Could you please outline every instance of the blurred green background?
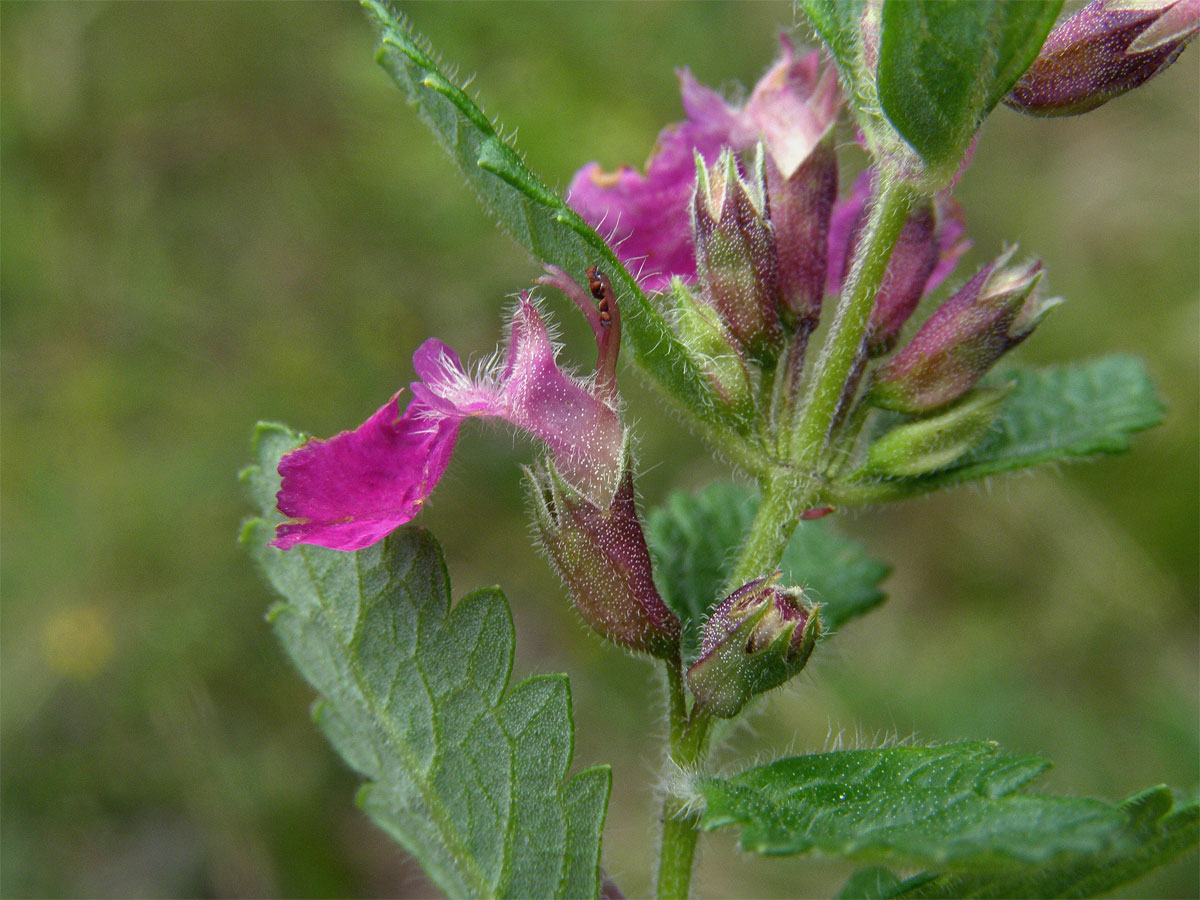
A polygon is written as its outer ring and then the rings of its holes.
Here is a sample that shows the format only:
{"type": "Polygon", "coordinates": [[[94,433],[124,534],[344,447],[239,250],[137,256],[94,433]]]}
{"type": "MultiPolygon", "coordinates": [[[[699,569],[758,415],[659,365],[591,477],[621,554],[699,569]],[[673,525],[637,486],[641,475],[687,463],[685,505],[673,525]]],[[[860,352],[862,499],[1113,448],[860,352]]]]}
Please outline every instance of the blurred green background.
{"type": "MultiPolygon", "coordinates": [[[[411,377],[410,353],[430,334],[473,356],[495,347],[506,296],[528,284],[538,267],[494,227],[373,58],[374,36],[352,3],[11,3],[1,11],[3,381],[2,882],[3,896],[429,896],[429,883],[353,806],[354,779],[308,721],[311,694],[277,647],[262,616],[272,597],[234,540],[247,507],[236,482],[256,419],[277,419],[321,436],[356,425],[411,377]]],[[[1123,350],[1144,356],[1171,409],[1166,425],[1137,439],[1134,453],[845,517],[841,524],[895,565],[888,605],[827,644],[797,685],[767,702],[732,743],[758,757],[914,735],[931,742],[981,736],[1056,760],[1048,789],[1116,798],[1158,781],[1192,789],[1198,773],[1197,230],[1200,53],[1193,49],[1150,87],[1080,119],[1036,121],[1002,110],[991,119],[960,193],[975,243],[961,275],[1013,241],[1047,261],[1051,290],[1070,299],[1019,352],[1024,361],[1053,362],[1123,350]]],[[[688,64],[709,85],[753,85],[794,14],[789,3],[413,3],[411,18],[473,82],[488,112],[514,129],[532,167],[560,188],[585,161],[642,163],[660,126],[681,116],[673,67],[688,64]]],[[[422,521],[443,541],[456,595],[499,579],[513,605],[518,635],[517,672],[568,671],[575,695],[577,766],[610,761],[615,771],[604,862],[631,896],[649,889],[661,697],[655,670],[592,642],[565,608],[558,585],[529,542],[518,467],[532,447],[501,429],[471,428],[422,521]]],[[[834,891],[849,868],[828,862],[745,859],[724,835],[705,838],[696,889],[708,897],[816,896],[834,891]]],[[[660,415],[631,372],[623,379],[638,437],[641,489],[647,505],[725,473],[684,430],[660,415]]],[[[1128,896],[1198,896],[1195,856],[1125,891],[1128,896]]],[[[569,356],[590,363],[586,329],[559,303],[569,356]]]]}

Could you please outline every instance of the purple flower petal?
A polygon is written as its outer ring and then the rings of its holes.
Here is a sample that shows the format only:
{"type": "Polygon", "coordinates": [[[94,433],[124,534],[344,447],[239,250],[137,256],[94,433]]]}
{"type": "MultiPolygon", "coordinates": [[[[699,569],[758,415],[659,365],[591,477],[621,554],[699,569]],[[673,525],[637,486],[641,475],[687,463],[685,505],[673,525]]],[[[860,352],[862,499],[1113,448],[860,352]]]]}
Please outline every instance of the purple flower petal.
{"type": "Polygon", "coordinates": [[[523,300],[513,321],[506,368],[503,380],[503,399],[507,406],[505,418],[513,424],[539,437],[554,453],[556,467],[565,480],[599,506],[607,507],[616,491],[623,466],[624,432],[616,411],[593,395],[584,384],[564,373],[557,365],[554,349],[542,320],[533,304],[523,300]]]}
{"type": "Polygon", "coordinates": [[[924,287],[924,294],[931,293],[944,282],[955,269],[960,259],[972,245],[972,241],[965,237],[966,231],[965,215],[960,204],[947,194],[940,194],[933,200],[937,214],[937,224],[935,236],[938,252],[938,259],[924,287]]]}
{"type": "Polygon", "coordinates": [[[500,418],[541,439],[554,452],[556,467],[569,483],[598,505],[610,503],[622,469],[624,432],[616,411],[591,393],[586,385],[562,372],[557,363],[554,345],[535,306],[523,297],[514,316],[503,371],[486,370],[472,379],[455,353],[439,340],[427,340],[414,356],[414,366],[423,383],[412,384],[413,395],[441,414],[461,417],[480,416],[500,418]]]}
{"type": "Polygon", "coordinates": [[[780,34],[782,57],[759,81],[738,119],[738,128],[731,136],[731,144],[737,149],[747,149],[761,137],[772,159],[785,180],[791,177],[827,134],[837,117],[842,99],[838,88],[836,72],[832,66],[821,70],[819,53],[815,50],[798,59],[788,38],[780,34]]]}
{"type": "Polygon", "coordinates": [[[797,60],[789,40],[782,36],[783,56],[760,81],[742,109],[731,108],[719,94],[700,84],[686,68],[679,71],[682,98],[687,120],[662,130],[643,175],[628,166],[609,173],[593,162],[579,171],[570,184],[567,202],[613,246],[619,259],[630,268],[646,291],[666,290],[673,274],[691,282],[697,275],[688,210],[695,179],[695,153],[710,167],[725,146],[740,152],[763,140],[784,181],[796,171],[832,126],[842,103],[832,66],[821,71],[816,51],[797,60]]]}
{"type": "Polygon", "coordinates": [[[859,175],[853,184],[849,195],[835,203],[831,214],[828,236],[828,261],[826,273],[826,293],[836,295],[840,292],[851,251],[851,241],[865,220],[865,212],[871,189],[871,172],[865,171],[859,175]]]}
{"type": "MultiPolygon", "coordinates": [[[[663,129],[643,175],[626,166],[613,173],[605,172],[594,162],[577,172],[568,191],[569,204],[613,246],[617,255],[648,292],[666,290],[673,274],[692,281],[696,273],[688,206],[695,179],[695,151],[711,164],[721,150],[727,129],[721,125],[690,121],[663,129]]],[[[687,83],[695,81],[685,70],[679,74],[687,97],[687,83]]]]}
{"type": "Polygon", "coordinates": [[[300,521],[278,525],[272,545],[285,550],[301,542],[350,552],[371,545],[414,517],[444,472],[455,443],[460,420],[444,417],[414,399],[401,418],[396,395],[356,430],[344,432],[328,440],[312,440],[284,456],[278,467],[283,483],[277,497],[279,511],[300,521]]]}
{"type": "Polygon", "coordinates": [[[557,365],[554,346],[536,309],[524,295],[513,319],[508,351],[502,372],[494,365],[472,379],[453,350],[437,339],[426,340],[414,355],[414,367],[421,380],[410,385],[414,396],[403,416],[399,415],[398,394],[354,432],[344,432],[326,441],[314,440],[285,455],[278,466],[283,483],[276,499],[280,512],[298,521],[278,525],[273,545],[284,550],[302,542],[343,550],[358,550],[378,541],[414,517],[446,469],[462,420],[475,416],[501,418],[542,439],[552,449],[561,476],[590,500],[606,508],[611,503],[623,470],[624,432],[616,410],[592,394],[588,385],[565,374],[557,365]]]}

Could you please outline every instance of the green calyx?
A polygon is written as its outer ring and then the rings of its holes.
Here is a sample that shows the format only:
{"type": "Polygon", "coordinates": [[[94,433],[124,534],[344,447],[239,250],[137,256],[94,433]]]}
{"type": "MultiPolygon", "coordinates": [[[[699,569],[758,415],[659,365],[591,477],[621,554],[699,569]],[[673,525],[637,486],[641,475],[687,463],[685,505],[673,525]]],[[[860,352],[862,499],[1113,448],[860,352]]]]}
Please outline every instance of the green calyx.
{"type": "Polygon", "coordinates": [[[799,588],[778,588],[772,583],[779,577],[778,573],[769,578],[758,579],[731,595],[714,612],[705,629],[705,653],[688,671],[687,680],[699,709],[714,717],[729,718],[735,717],[752,697],[780,686],[802,670],[811,655],[821,631],[820,619],[816,607],[810,604],[799,588]]]}
{"type": "Polygon", "coordinates": [[[1009,393],[1010,387],[975,389],[943,412],[900,425],[888,432],[870,446],[865,464],[858,474],[889,477],[914,477],[934,472],[955,462],[980,442],[998,416],[1002,403],[1009,393]]]}

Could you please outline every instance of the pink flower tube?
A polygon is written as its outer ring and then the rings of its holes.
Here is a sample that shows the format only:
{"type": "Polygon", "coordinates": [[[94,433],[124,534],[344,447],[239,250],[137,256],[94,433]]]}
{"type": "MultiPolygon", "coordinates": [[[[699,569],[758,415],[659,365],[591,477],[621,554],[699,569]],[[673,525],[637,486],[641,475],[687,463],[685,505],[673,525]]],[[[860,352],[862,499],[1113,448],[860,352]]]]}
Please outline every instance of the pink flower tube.
{"type": "Polygon", "coordinates": [[[295,520],[278,526],[273,545],[285,549],[302,542],[351,552],[376,542],[415,516],[445,471],[462,421],[470,417],[499,418],[537,437],[550,449],[560,476],[584,497],[606,509],[612,501],[623,471],[624,431],[610,394],[564,372],[557,364],[555,349],[541,316],[526,294],[522,296],[511,323],[510,338],[502,364],[485,367],[472,377],[453,350],[437,339],[428,339],[413,356],[419,380],[411,385],[413,398],[401,416],[398,394],[358,428],[325,440],[313,440],[284,456],[278,468],[283,482],[277,497],[279,511],[295,520]]]}

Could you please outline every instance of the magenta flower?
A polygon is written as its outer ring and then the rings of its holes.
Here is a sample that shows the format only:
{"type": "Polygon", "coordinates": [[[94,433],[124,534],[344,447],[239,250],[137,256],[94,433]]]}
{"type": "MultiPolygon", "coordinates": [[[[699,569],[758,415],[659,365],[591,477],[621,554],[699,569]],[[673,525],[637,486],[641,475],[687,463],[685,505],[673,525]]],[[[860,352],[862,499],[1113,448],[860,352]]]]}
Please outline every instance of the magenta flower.
{"type": "Polygon", "coordinates": [[[689,207],[695,180],[697,153],[710,167],[724,147],[743,152],[762,140],[772,163],[770,176],[787,183],[829,132],[842,102],[833,68],[821,69],[816,51],[798,59],[787,37],[781,37],[783,55],[758,83],[744,107],[731,107],[720,95],[696,81],[686,68],[679,72],[686,121],[669,126],[661,132],[643,175],[628,166],[609,174],[593,162],[577,172],[568,192],[570,205],[603,234],[648,292],[666,290],[673,274],[689,281],[696,278],[696,263],[689,218],[689,207]]]}
{"type": "Polygon", "coordinates": [[[380,541],[395,528],[413,518],[446,469],[457,436],[458,420],[431,417],[427,408],[414,400],[401,417],[397,394],[354,432],[344,432],[326,441],[312,440],[283,457],[278,468],[283,480],[277,499],[280,512],[301,521],[280,524],[272,545],[285,550],[301,542],[345,550],[356,550],[380,541]]]}
{"type": "MultiPolygon", "coordinates": [[[[609,389],[565,374],[557,365],[555,349],[537,307],[523,294],[513,317],[504,362],[486,366],[471,377],[454,351],[437,339],[428,339],[413,356],[419,381],[411,385],[413,398],[403,415],[399,415],[398,394],[357,429],[324,441],[314,440],[284,456],[278,468],[283,482],[277,497],[279,511],[296,520],[279,525],[273,545],[285,549],[301,542],[343,550],[356,550],[376,542],[415,516],[444,473],[463,419],[476,416],[502,419],[540,439],[549,448],[560,476],[583,496],[606,509],[612,501],[623,473],[624,432],[609,389]]],[[[601,356],[615,366],[615,351],[601,356]]]]}

